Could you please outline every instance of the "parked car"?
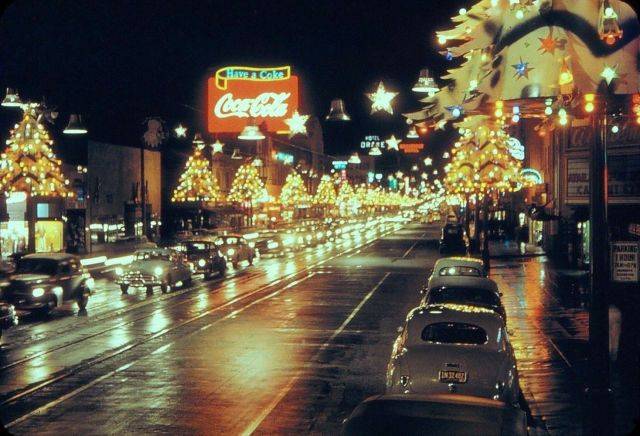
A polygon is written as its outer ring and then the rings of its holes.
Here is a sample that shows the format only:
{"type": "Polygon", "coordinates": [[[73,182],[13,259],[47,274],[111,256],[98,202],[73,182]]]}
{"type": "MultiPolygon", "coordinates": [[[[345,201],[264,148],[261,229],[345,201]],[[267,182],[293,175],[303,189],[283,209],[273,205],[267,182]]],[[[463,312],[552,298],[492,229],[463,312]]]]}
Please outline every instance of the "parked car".
{"type": "Polygon", "coordinates": [[[75,301],[81,311],[86,308],[94,282],[87,270],[80,263],[79,258],[71,254],[59,253],[38,253],[23,256],[17,262],[15,270],[9,279],[9,284],[3,289],[2,296],[3,300],[14,305],[17,310],[47,312],[70,301],[75,301]]]}
{"type": "Polygon", "coordinates": [[[461,276],[470,277],[488,277],[488,272],[482,260],[477,258],[469,257],[445,257],[437,260],[434,265],[433,270],[428,282],[427,287],[430,287],[430,282],[437,277],[461,276]]]}
{"type": "Polygon", "coordinates": [[[175,250],[167,248],[149,248],[138,250],[134,254],[134,261],[126,267],[120,267],[116,268],[117,277],[116,282],[124,295],[128,292],[129,287],[145,287],[148,294],[152,294],[154,286],[159,286],[164,294],[176,286],[187,286],[191,283],[192,277],[191,269],[184,256],[175,250]]]}
{"type": "Polygon", "coordinates": [[[251,266],[255,257],[255,249],[251,247],[242,235],[229,234],[219,238],[216,242],[221,251],[236,269],[240,261],[247,260],[251,266]]]}
{"type": "Polygon", "coordinates": [[[491,279],[480,277],[456,276],[438,276],[430,280],[430,286],[424,293],[421,304],[423,306],[434,304],[461,304],[481,307],[492,310],[499,314],[506,325],[506,310],[503,305],[501,299],[502,294],[499,291],[496,283],[491,279]]]}
{"type": "Polygon", "coordinates": [[[260,257],[267,256],[276,256],[282,253],[284,249],[282,242],[278,233],[274,231],[262,232],[260,236],[255,242],[255,248],[257,255],[259,252],[260,257]]]}
{"type": "Polygon", "coordinates": [[[343,434],[347,436],[392,435],[425,435],[438,436],[463,435],[474,436],[478,435],[497,436],[507,435],[514,436],[527,436],[526,414],[523,410],[503,402],[472,396],[447,394],[433,395],[412,395],[379,395],[368,398],[355,408],[343,425],[343,434]]]}
{"type": "Polygon", "coordinates": [[[8,329],[18,324],[18,317],[16,313],[15,308],[13,305],[5,303],[0,303],[0,338],[2,337],[3,331],[8,329]]]}
{"type": "Polygon", "coordinates": [[[175,248],[185,256],[187,262],[193,273],[199,274],[203,274],[205,279],[209,279],[215,274],[222,276],[226,275],[227,265],[226,259],[216,244],[214,238],[200,237],[194,237],[180,242],[175,248]]]}
{"type": "Polygon", "coordinates": [[[510,405],[517,405],[520,397],[520,391],[515,356],[504,324],[500,316],[491,310],[475,306],[441,304],[415,308],[409,313],[402,332],[395,341],[387,372],[386,392],[390,394],[444,394],[451,393],[481,397],[501,401],[510,405]]]}
{"type": "Polygon", "coordinates": [[[467,254],[468,246],[467,236],[462,225],[454,223],[448,223],[442,228],[441,237],[439,241],[439,250],[440,254],[457,255],[461,255],[463,256],[467,254]]]}

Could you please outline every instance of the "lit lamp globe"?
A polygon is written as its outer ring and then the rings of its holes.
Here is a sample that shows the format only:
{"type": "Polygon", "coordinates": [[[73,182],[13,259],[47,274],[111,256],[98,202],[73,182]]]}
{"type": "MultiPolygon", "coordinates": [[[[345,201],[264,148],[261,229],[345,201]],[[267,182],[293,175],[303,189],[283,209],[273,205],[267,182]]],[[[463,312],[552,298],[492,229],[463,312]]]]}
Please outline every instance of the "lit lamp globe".
{"type": "Polygon", "coordinates": [[[16,90],[15,92],[12,88],[7,88],[6,90],[6,94],[3,100],[0,104],[1,106],[6,107],[19,107],[23,104],[21,100],[16,90]]]}
{"type": "Polygon", "coordinates": [[[265,135],[260,131],[259,127],[255,125],[250,124],[245,127],[239,135],[237,139],[244,140],[261,140],[265,139],[265,135]]]}

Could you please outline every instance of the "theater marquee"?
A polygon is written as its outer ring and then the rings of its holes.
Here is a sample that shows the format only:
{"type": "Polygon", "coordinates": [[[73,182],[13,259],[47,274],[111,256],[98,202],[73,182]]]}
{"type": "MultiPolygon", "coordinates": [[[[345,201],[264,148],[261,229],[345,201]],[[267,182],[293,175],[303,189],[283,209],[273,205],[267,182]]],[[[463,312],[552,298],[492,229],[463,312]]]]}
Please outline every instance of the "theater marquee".
{"type": "Polygon", "coordinates": [[[266,130],[270,132],[287,131],[288,127],[283,121],[288,118],[298,109],[298,77],[291,74],[291,67],[287,66],[268,68],[260,68],[240,66],[229,66],[219,69],[208,81],[208,102],[207,107],[208,127],[209,133],[234,133],[241,132],[251,117],[259,124],[266,123],[266,130]]]}

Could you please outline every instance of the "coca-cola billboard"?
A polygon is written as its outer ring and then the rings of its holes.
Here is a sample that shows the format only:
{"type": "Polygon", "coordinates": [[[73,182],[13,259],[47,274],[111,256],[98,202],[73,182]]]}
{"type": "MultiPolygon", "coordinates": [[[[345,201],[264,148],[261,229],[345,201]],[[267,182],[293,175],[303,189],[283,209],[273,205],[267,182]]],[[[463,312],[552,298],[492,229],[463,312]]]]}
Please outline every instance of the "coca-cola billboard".
{"type": "Polygon", "coordinates": [[[298,77],[291,74],[290,67],[259,68],[238,66],[220,68],[208,81],[208,129],[210,133],[233,133],[240,132],[252,117],[257,123],[266,125],[266,130],[272,132],[287,131],[288,127],[283,121],[288,118],[298,109],[298,77]]]}

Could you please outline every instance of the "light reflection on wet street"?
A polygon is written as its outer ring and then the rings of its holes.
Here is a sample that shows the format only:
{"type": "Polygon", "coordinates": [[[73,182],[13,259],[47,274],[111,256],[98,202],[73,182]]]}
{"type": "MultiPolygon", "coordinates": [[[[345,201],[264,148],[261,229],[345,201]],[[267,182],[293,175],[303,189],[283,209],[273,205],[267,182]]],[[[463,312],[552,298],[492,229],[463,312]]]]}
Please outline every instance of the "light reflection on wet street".
{"type": "MultiPolygon", "coordinates": [[[[108,280],[99,280],[100,288],[86,318],[68,314],[48,320],[32,320],[16,329],[1,352],[0,395],[2,419],[15,434],[64,433],[70,428],[79,433],[257,433],[337,433],[345,416],[364,398],[383,391],[386,367],[394,340],[408,310],[419,303],[421,289],[437,256],[437,226],[410,225],[384,236],[364,235],[361,240],[317,247],[290,257],[262,259],[252,267],[241,267],[224,280],[196,281],[193,288],[147,297],[140,290],[124,297],[108,280]]],[[[542,290],[544,275],[540,262],[494,264],[492,275],[502,289],[525,395],[533,414],[552,433],[576,430],[563,427],[568,415],[575,412],[570,396],[577,386],[553,341],[560,333],[553,316],[566,316],[552,296],[542,290]]]]}

